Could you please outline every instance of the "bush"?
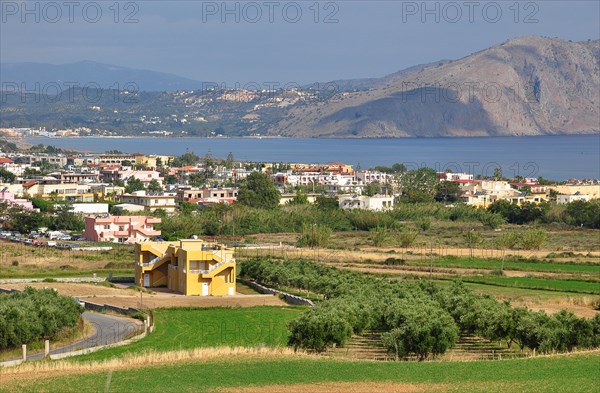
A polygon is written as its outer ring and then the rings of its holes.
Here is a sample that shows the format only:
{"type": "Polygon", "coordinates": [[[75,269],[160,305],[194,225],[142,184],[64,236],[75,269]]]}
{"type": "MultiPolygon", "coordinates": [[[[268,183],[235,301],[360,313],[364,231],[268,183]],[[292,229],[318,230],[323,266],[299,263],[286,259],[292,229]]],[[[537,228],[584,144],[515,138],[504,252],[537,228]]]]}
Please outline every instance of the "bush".
{"type": "Polygon", "coordinates": [[[430,354],[434,356],[445,353],[450,348],[454,346],[458,336],[458,328],[451,316],[438,307],[431,305],[416,305],[404,302],[391,307],[398,307],[401,315],[396,317],[401,322],[387,333],[383,333],[383,342],[389,352],[394,353],[397,359],[413,354],[417,356],[418,360],[422,361],[428,358],[430,354]]]}
{"type": "Polygon", "coordinates": [[[528,229],[522,234],[521,239],[521,245],[523,249],[528,250],[539,250],[546,241],[548,236],[544,230],[536,229],[528,229]]]}
{"type": "Polygon", "coordinates": [[[430,229],[431,227],[431,220],[427,218],[422,218],[416,221],[416,223],[417,227],[421,229],[422,231],[426,231],[430,229]]]}
{"type": "Polygon", "coordinates": [[[473,255],[473,250],[476,246],[480,245],[483,241],[481,234],[473,230],[468,230],[464,235],[465,241],[470,251],[470,257],[474,256],[473,255]]]}
{"type": "Polygon", "coordinates": [[[394,226],[395,222],[392,216],[384,212],[377,212],[366,210],[351,210],[346,213],[351,225],[357,230],[367,231],[374,228],[381,227],[385,227],[390,228],[394,226]]]}
{"type": "Polygon", "coordinates": [[[389,257],[391,258],[387,258],[384,262],[385,265],[395,266],[400,265],[405,265],[406,261],[404,259],[389,257]]]}
{"type": "Polygon", "coordinates": [[[328,242],[332,232],[330,228],[324,225],[316,224],[311,225],[304,225],[301,235],[297,238],[297,243],[299,247],[321,247],[325,246],[328,242]]]}
{"type": "Polygon", "coordinates": [[[387,243],[390,237],[389,230],[385,227],[379,227],[378,225],[378,227],[370,229],[369,234],[369,238],[373,243],[374,246],[378,247],[382,246],[386,243],[387,243]]]}
{"type": "Polygon", "coordinates": [[[415,241],[418,235],[418,231],[415,230],[410,228],[405,228],[399,232],[398,235],[398,239],[400,246],[405,248],[411,246],[415,241]]]}
{"type": "Polygon", "coordinates": [[[295,350],[300,349],[305,349],[317,352],[322,352],[334,344],[343,346],[352,335],[352,327],[348,321],[337,312],[330,310],[323,310],[319,308],[314,308],[304,313],[299,318],[289,322],[288,327],[291,334],[288,340],[288,345],[293,346],[295,350]]]}
{"type": "Polygon", "coordinates": [[[501,249],[515,249],[519,243],[520,239],[519,233],[511,232],[504,232],[494,240],[496,246],[501,249]]]}
{"type": "Polygon", "coordinates": [[[17,292],[0,296],[0,349],[12,348],[41,339],[52,339],[58,336],[63,328],[76,327],[80,320],[80,315],[83,309],[73,298],[59,295],[52,289],[36,290],[28,286],[23,292],[17,292]]]}
{"type": "Polygon", "coordinates": [[[506,221],[503,217],[503,216],[497,213],[496,213],[485,212],[481,214],[480,221],[482,224],[492,229],[496,229],[497,228],[501,225],[506,223],[506,221]]]}

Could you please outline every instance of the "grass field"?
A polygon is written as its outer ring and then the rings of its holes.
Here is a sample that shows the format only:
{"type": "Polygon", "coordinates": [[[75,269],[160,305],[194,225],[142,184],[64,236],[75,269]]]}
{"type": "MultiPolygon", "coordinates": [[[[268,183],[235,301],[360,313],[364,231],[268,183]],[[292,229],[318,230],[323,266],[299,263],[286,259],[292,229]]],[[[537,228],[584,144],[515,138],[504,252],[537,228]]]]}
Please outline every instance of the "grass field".
{"type": "MultiPolygon", "coordinates": [[[[504,269],[522,271],[552,273],[581,273],[590,275],[599,278],[600,276],[600,263],[557,263],[520,261],[510,260],[506,259],[504,263],[504,269]]],[[[494,259],[462,258],[438,259],[434,258],[431,264],[435,267],[449,267],[479,269],[500,270],[502,265],[501,260],[494,259]]],[[[424,266],[429,266],[429,260],[407,260],[405,265],[424,266]]]]}
{"type": "MultiPolygon", "coordinates": [[[[472,229],[481,234],[484,241],[483,247],[494,247],[494,239],[503,232],[512,231],[519,233],[531,227],[526,225],[521,226],[508,224],[502,226],[500,231],[489,228],[477,222],[449,221],[432,219],[431,228],[420,232],[414,243],[414,247],[428,247],[432,244],[447,247],[465,247],[464,233],[472,229]]],[[[543,248],[550,251],[546,252],[577,251],[583,252],[594,251],[600,251],[600,241],[597,230],[568,227],[561,227],[545,226],[548,233],[548,239],[543,248]]],[[[330,240],[330,247],[338,249],[353,249],[357,247],[372,246],[368,231],[349,231],[347,232],[334,232],[330,240]]],[[[259,234],[246,237],[257,242],[265,241],[274,243],[295,244],[298,235],[294,233],[278,233],[276,234],[259,234]]],[[[388,246],[392,247],[398,243],[393,238],[388,241],[388,246]]],[[[412,223],[406,221],[406,227],[413,227],[412,223]]]]}
{"type": "Polygon", "coordinates": [[[461,279],[466,282],[472,282],[490,285],[495,285],[507,287],[530,289],[536,289],[548,291],[554,291],[600,295],[600,282],[593,282],[573,280],[547,279],[523,277],[498,277],[486,276],[484,277],[462,277],[461,279]]]}
{"type": "Polygon", "coordinates": [[[260,306],[244,308],[198,308],[159,309],[154,311],[155,327],[155,332],[148,337],[130,345],[101,351],[78,358],[80,360],[92,360],[105,359],[122,355],[128,353],[139,353],[145,351],[164,351],[205,347],[228,346],[286,346],[288,334],[286,323],[295,318],[306,308],[302,307],[286,307],[260,306]]]}
{"type": "Polygon", "coordinates": [[[90,268],[78,268],[74,267],[64,268],[49,268],[23,267],[17,267],[9,266],[7,267],[0,267],[0,279],[21,278],[42,278],[69,277],[92,277],[94,273],[99,277],[106,277],[111,273],[115,276],[134,276],[134,269],[106,269],[100,268],[96,269],[90,268]]]}
{"type": "Polygon", "coordinates": [[[55,277],[90,276],[94,273],[105,276],[111,273],[117,275],[124,274],[133,275],[134,260],[133,247],[127,245],[99,243],[79,242],[81,247],[91,247],[110,246],[113,250],[93,250],[79,251],[67,249],[60,249],[53,247],[43,247],[0,240],[0,278],[20,278],[27,277],[34,278],[55,277]]]}
{"type": "Polygon", "coordinates": [[[3,382],[0,386],[1,392],[124,392],[137,391],[160,392],[222,392],[226,391],[271,392],[317,392],[326,390],[331,392],[434,391],[487,392],[493,391],[514,392],[596,392],[599,384],[598,367],[600,360],[600,353],[596,351],[577,355],[546,357],[512,360],[468,362],[393,362],[349,361],[293,355],[255,358],[244,356],[210,360],[117,367],[109,370],[102,368],[100,372],[63,371],[53,375],[37,372],[25,376],[16,374],[11,376],[11,370],[0,371],[3,382]],[[318,384],[311,388],[302,384],[318,384]],[[358,391],[352,386],[361,386],[358,391]]]}

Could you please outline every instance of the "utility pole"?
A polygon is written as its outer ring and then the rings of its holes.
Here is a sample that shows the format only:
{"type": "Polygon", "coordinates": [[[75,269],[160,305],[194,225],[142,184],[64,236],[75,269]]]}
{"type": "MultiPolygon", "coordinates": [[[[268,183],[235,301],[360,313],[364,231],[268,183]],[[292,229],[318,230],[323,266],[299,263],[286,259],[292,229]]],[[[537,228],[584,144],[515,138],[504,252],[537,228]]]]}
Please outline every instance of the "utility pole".
{"type": "Polygon", "coordinates": [[[432,244],[430,241],[430,251],[429,255],[430,267],[430,280],[432,277],[432,244]]]}

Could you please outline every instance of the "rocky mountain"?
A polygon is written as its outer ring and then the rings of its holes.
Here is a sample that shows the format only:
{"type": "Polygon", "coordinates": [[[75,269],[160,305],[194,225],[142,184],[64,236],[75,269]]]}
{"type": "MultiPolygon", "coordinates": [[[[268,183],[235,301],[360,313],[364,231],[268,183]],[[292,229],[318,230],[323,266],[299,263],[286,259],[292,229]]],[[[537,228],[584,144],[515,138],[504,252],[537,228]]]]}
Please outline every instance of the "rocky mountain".
{"type": "Polygon", "coordinates": [[[270,127],[269,132],[276,135],[322,137],[411,137],[534,135],[588,133],[600,131],[600,41],[572,42],[554,38],[531,36],[511,40],[452,62],[442,62],[423,67],[418,71],[400,75],[382,84],[376,84],[367,91],[343,92],[324,101],[290,108],[282,120],[270,127]]]}
{"type": "Polygon", "coordinates": [[[428,67],[435,65],[441,65],[450,62],[450,60],[441,60],[436,62],[425,64],[421,64],[407,68],[379,78],[344,79],[325,82],[319,82],[304,86],[302,87],[307,89],[312,88],[331,88],[332,91],[343,92],[362,91],[385,86],[400,78],[428,67]]]}

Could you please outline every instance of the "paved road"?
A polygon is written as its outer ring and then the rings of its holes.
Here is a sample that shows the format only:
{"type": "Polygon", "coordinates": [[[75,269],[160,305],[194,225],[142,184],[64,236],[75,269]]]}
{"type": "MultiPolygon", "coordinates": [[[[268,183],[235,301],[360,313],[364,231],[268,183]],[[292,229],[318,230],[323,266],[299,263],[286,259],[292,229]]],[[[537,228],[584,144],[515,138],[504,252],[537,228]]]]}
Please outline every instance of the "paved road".
{"type": "MultiPolygon", "coordinates": [[[[95,330],[94,334],[87,338],[66,346],[49,351],[52,354],[58,354],[71,351],[119,342],[139,331],[142,327],[141,321],[123,317],[119,317],[110,315],[86,311],[81,315],[95,330]]],[[[43,358],[43,352],[35,355],[28,356],[26,360],[37,360],[43,358]]]]}

